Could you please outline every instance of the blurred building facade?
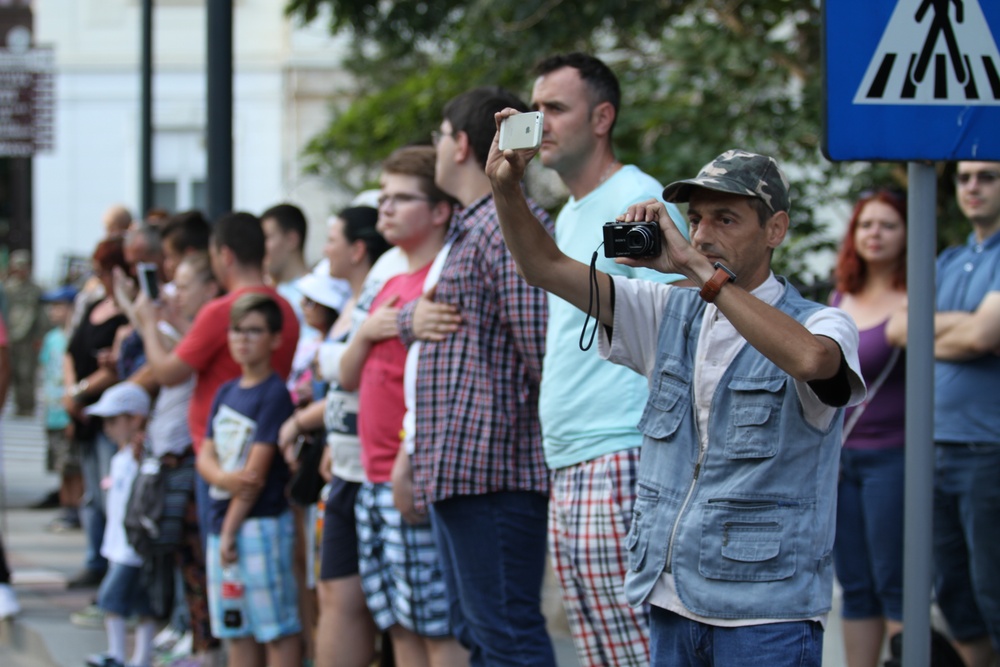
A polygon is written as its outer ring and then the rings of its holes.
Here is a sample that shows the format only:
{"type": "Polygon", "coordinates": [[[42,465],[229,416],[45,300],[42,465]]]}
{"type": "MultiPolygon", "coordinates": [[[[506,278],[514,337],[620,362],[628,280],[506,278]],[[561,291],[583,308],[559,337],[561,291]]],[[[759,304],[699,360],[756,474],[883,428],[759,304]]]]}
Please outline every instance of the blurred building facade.
{"type": "MultiPolygon", "coordinates": [[[[102,235],[101,215],[111,204],[124,203],[137,217],[140,197],[140,0],[33,0],[35,43],[54,46],[56,57],[55,149],[33,158],[33,228],[36,279],[51,285],[61,277],[69,257],[87,257],[102,235]]],[[[344,39],[329,36],[324,19],[300,27],[284,15],[285,0],[233,0],[233,117],[234,209],[259,213],[272,204],[287,200],[302,207],[311,222],[306,259],[319,259],[327,216],[350,199],[351,193],[340,191],[329,183],[303,174],[301,152],[308,140],[327,123],[331,106],[349,95],[350,78],[339,66],[347,47],[344,39]]],[[[153,0],[153,159],[154,205],[173,212],[204,207],[206,187],[206,13],[205,0],[153,0]]]]}

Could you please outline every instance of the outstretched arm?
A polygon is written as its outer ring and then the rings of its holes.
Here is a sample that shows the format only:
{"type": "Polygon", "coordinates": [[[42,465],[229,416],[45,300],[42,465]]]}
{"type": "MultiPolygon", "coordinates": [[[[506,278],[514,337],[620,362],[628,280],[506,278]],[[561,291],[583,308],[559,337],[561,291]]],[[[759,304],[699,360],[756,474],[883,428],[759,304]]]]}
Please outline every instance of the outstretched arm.
{"type": "MultiPolygon", "coordinates": [[[[533,149],[499,151],[497,134],[494,139],[486,165],[486,172],[490,180],[503,237],[517,265],[518,271],[528,283],[559,296],[582,310],[587,311],[590,287],[588,266],[569,257],[560,251],[554,240],[530,210],[521,186],[526,167],[537,151],[533,149]]],[[[614,322],[610,296],[610,280],[606,273],[598,272],[601,322],[609,326],[614,322]]],[[[502,119],[518,113],[511,108],[495,114],[498,131],[502,119]]]]}

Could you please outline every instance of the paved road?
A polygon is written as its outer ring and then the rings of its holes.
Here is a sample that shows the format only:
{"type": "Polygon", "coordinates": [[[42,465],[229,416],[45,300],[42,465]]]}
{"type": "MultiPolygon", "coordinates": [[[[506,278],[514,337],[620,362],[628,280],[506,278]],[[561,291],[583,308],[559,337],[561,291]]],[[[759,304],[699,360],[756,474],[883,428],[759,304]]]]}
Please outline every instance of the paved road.
{"type": "MultiPolygon", "coordinates": [[[[94,590],[77,591],[65,589],[65,581],[81,567],[85,539],[80,531],[58,534],[46,532],[45,525],[56,515],[56,510],[33,510],[27,508],[57,487],[57,476],[44,471],[44,435],[38,419],[16,418],[7,410],[0,422],[0,526],[11,563],[15,588],[24,611],[14,622],[0,623],[0,667],[81,667],[86,656],[106,649],[104,630],[79,628],[69,623],[69,614],[90,603],[94,590]]],[[[550,574],[544,589],[543,606],[554,642],[559,667],[579,667],[561,608],[558,588],[550,574]]],[[[838,667],[844,664],[839,620],[835,612],[831,617],[826,636],[823,665],[827,667],[838,667]]]]}

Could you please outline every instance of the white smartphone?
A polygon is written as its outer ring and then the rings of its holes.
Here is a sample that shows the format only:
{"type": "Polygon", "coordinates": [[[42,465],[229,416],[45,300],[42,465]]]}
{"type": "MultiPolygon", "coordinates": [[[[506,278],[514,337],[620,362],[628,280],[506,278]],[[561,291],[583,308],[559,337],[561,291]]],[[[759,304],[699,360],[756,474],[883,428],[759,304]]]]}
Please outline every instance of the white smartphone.
{"type": "Polygon", "coordinates": [[[509,149],[532,149],[540,146],[542,140],[544,113],[532,112],[521,113],[505,118],[501,123],[499,135],[499,149],[503,151],[509,149]]]}
{"type": "Polygon", "coordinates": [[[158,272],[157,267],[154,263],[139,262],[136,266],[136,271],[141,290],[146,294],[151,301],[157,301],[159,298],[159,293],[158,272]]]}

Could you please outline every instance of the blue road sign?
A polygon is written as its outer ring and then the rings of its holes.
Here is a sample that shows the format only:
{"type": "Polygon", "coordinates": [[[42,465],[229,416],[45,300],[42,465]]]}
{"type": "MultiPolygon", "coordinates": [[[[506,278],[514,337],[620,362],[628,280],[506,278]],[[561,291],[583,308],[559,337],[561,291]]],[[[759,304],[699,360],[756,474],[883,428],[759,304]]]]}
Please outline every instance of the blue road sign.
{"type": "Polygon", "coordinates": [[[1000,33],[1000,3],[996,0],[825,0],[823,9],[825,121],[824,151],[831,160],[1000,160],[1000,55],[997,44],[1000,33]]]}

